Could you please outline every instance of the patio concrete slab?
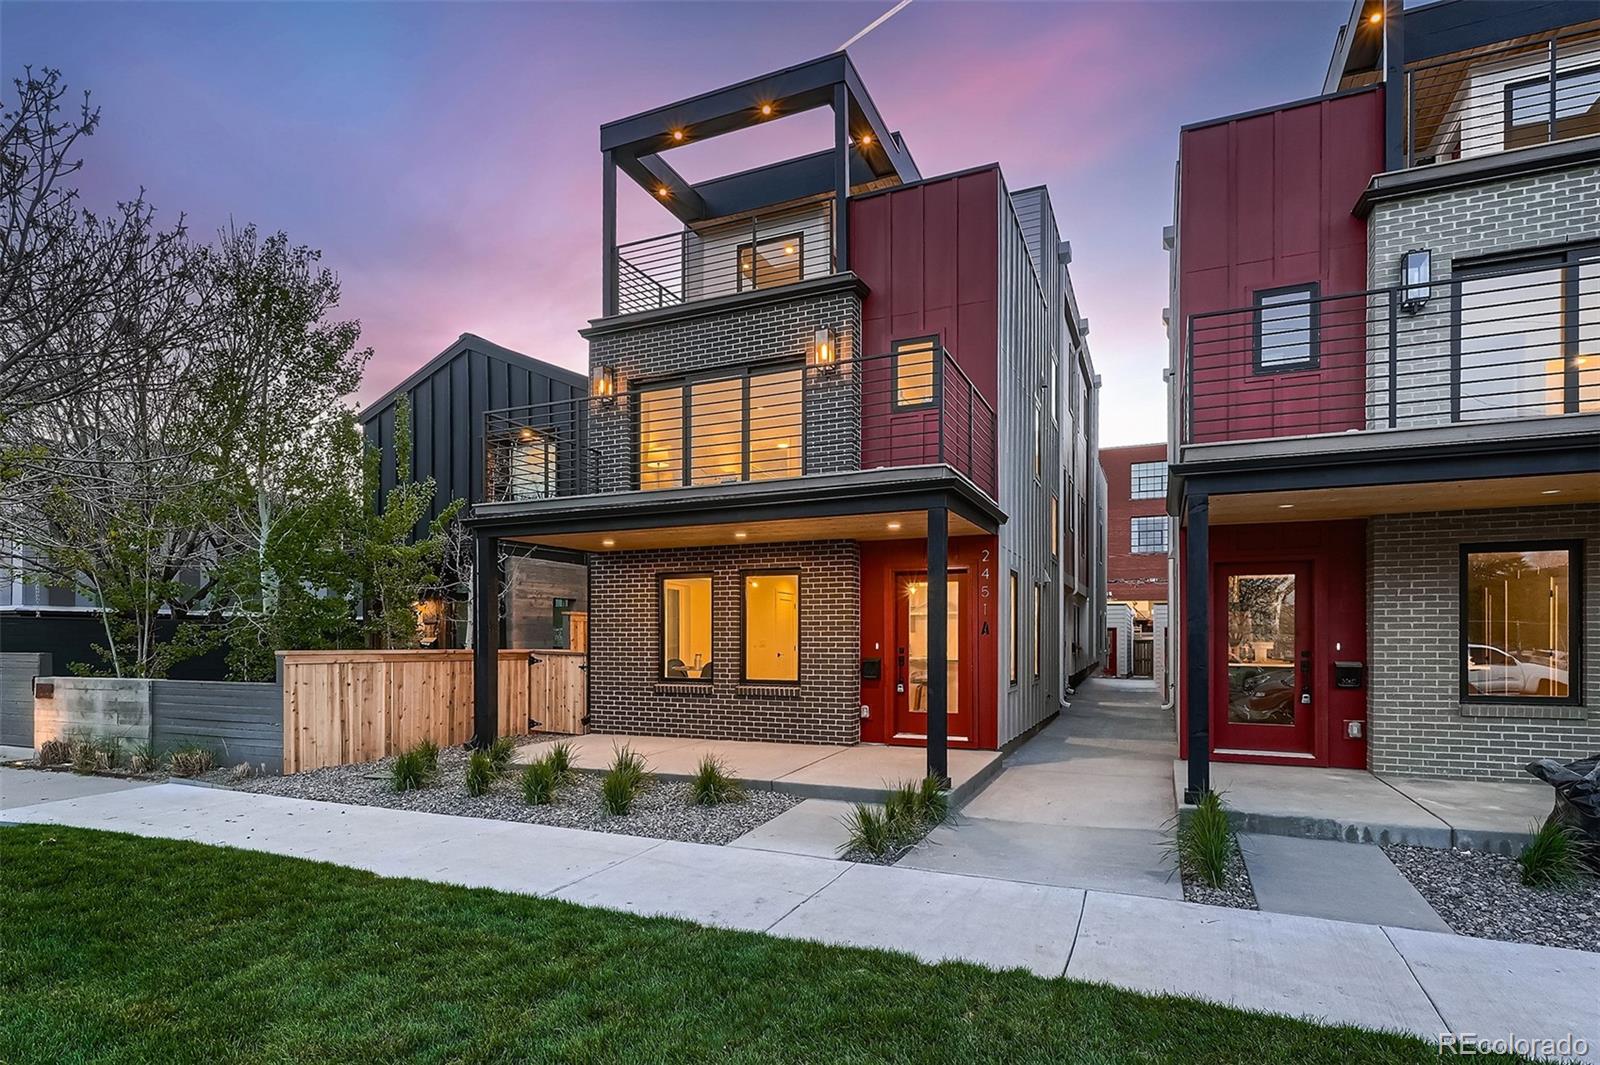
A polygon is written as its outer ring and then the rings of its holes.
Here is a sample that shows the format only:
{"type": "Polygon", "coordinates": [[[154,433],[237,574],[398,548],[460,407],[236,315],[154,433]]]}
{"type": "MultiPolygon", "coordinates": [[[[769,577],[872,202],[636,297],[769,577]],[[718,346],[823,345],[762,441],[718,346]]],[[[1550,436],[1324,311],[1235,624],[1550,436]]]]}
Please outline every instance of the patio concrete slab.
{"type": "Polygon", "coordinates": [[[1404,929],[1389,929],[1387,934],[1444,1019],[1443,1031],[1475,1033],[1484,1037],[1558,1038],[1566,1034],[1587,1044],[1587,1053],[1579,1059],[1600,1063],[1600,955],[1590,952],[1498,942],[1463,936],[1446,936],[1404,929]]]}
{"type": "Polygon", "coordinates": [[[1056,886],[1106,890],[1169,899],[1182,899],[1181,883],[1165,850],[1166,837],[1158,831],[1035,824],[962,817],[938,828],[897,863],[896,868],[913,868],[1056,886]]]}
{"type": "Polygon", "coordinates": [[[751,830],[728,845],[733,847],[775,851],[825,858],[836,858],[849,839],[849,830],[842,821],[852,812],[854,804],[836,800],[806,799],[772,820],[751,830]]]}
{"type": "Polygon", "coordinates": [[[1436,1037],[1445,1026],[1398,952],[1379,927],[1094,892],[1089,893],[1066,976],[1151,993],[1173,993],[1254,1010],[1436,1037]]]}
{"type": "Polygon", "coordinates": [[[1451,929],[1376,845],[1264,835],[1241,835],[1240,844],[1259,908],[1264,911],[1451,933],[1451,929]]]}
{"type": "Polygon", "coordinates": [[[1455,847],[1517,855],[1535,829],[1544,822],[1554,805],[1554,791],[1548,785],[1530,778],[1528,782],[1487,782],[1382,774],[1378,778],[1452,827],[1455,847]]]}
{"type": "MultiPolygon", "coordinates": [[[[1276,766],[1213,762],[1211,768],[1212,788],[1221,793],[1240,832],[1351,842],[1447,847],[1451,845],[1451,828],[1443,821],[1365,770],[1330,769],[1312,766],[1276,766]]],[[[1173,762],[1174,796],[1180,801],[1188,778],[1185,761],[1173,762]]]]}
{"type": "Polygon", "coordinates": [[[773,934],[842,945],[867,946],[906,952],[925,961],[966,960],[995,969],[1022,968],[1044,977],[1060,976],[1069,958],[1083,903],[1083,891],[857,864],[769,929],[773,934]]]}
{"type": "Polygon", "coordinates": [[[757,931],[769,928],[849,868],[847,864],[805,856],[665,841],[643,853],[590,875],[552,893],[553,897],[580,904],[649,915],[679,917],[712,926],[757,931]]]}
{"type": "Polygon", "coordinates": [[[0,767],[0,810],[8,810],[45,802],[150,787],[150,782],[93,776],[84,776],[72,773],[0,767]]]}

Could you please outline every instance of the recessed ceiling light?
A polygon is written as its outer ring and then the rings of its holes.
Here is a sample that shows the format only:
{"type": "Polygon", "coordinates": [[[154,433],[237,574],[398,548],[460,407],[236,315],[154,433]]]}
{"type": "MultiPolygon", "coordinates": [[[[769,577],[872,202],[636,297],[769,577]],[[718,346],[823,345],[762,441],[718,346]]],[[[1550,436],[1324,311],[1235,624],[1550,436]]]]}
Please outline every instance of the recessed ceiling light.
{"type": "Polygon", "coordinates": [[[1290,509],[1294,508],[1297,504],[1289,503],[1283,503],[1278,505],[1279,509],[1290,509]]]}
{"type": "Polygon", "coordinates": [[[773,107],[769,102],[761,105],[760,110],[761,114],[765,116],[770,116],[773,112],[773,107]]]}
{"type": "Polygon", "coordinates": [[[860,143],[864,146],[870,146],[873,142],[873,136],[869,133],[864,133],[860,138],[860,143]]]}
{"type": "Polygon", "coordinates": [[[602,542],[603,546],[610,547],[615,546],[616,541],[611,538],[605,538],[602,542]]]}
{"type": "Polygon", "coordinates": [[[747,538],[747,533],[743,531],[736,531],[734,534],[734,538],[742,540],[747,538]]]}
{"type": "Polygon", "coordinates": [[[1563,490],[1559,489],[1547,489],[1542,491],[1541,495],[1551,495],[1558,494],[1563,490]]]}
{"type": "Polygon", "coordinates": [[[666,185],[658,186],[657,193],[658,197],[665,198],[670,195],[670,190],[666,185]]]}
{"type": "Polygon", "coordinates": [[[892,531],[896,531],[902,529],[902,523],[899,521],[891,521],[887,523],[887,528],[892,531]]]}
{"type": "Polygon", "coordinates": [[[682,129],[672,130],[672,139],[675,141],[680,142],[684,140],[685,134],[682,129]]]}
{"type": "Polygon", "coordinates": [[[1368,16],[1369,23],[1376,24],[1382,21],[1382,16],[1381,12],[1375,12],[1368,16]]]}

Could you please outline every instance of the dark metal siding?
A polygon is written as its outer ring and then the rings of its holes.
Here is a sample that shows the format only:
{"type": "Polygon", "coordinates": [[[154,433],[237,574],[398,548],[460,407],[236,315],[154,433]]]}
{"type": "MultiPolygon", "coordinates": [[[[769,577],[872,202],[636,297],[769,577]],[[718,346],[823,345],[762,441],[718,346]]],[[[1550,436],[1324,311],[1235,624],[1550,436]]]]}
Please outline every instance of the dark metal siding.
{"type": "Polygon", "coordinates": [[[209,749],[221,765],[249,764],[266,766],[268,772],[282,772],[282,730],[283,712],[281,687],[274,683],[216,682],[158,680],[151,683],[152,748],[161,753],[190,743],[209,749]]]}
{"type": "Polygon", "coordinates": [[[50,676],[52,668],[52,656],[47,653],[9,653],[0,653],[0,746],[33,747],[33,681],[36,676],[50,676]]]}

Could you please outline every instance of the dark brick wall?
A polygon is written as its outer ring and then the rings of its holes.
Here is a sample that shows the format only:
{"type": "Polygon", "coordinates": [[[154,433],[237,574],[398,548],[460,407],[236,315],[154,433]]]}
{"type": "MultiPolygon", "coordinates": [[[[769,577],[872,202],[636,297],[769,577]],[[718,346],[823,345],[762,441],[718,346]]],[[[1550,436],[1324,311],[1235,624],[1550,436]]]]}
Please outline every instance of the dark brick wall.
{"type": "Polygon", "coordinates": [[[671,549],[593,554],[590,558],[589,718],[591,731],[769,741],[850,744],[859,740],[860,568],[858,547],[853,541],[812,541],[782,544],[671,549]],[[742,643],[741,625],[742,570],[790,566],[800,569],[800,683],[798,688],[741,685],[742,643]],[[712,596],[714,681],[708,686],[659,681],[661,644],[658,574],[665,572],[710,572],[713,576],[712,596]]]}
{"type": "Polygon", "coordinates": [[[1521,767],[1535,757],[1577,758],[1600,750],[1600,506],[1588,504],[1498,511],[1405,514],[1376,517],[1369,522],[1369,768],[1376,772],[1448,776],[1482,780],[1530,780],[1521,767]],[[1463,703],[1459,697],[1459,577],[1461,543],[1517,540],[1584,539],[1583,704],[1575,706],[1463,703]]]}
{"type": "MultiPolygon", "coordinates": [[[[856,357],[861,324],[860,298],[851,290],[765,302],[730,312],[678,319],[597,336],[590,341],[590,367],[613,367],[627,390],[644,383],[727,367],[807,359],[817,328],[828,327],[835,332],[840,363],[856,357]]],[[[860,467],[860,379],[844,368],[825,377],[807,371],[804,419],[804,469],[807,474],[853,470],[860,467]]],[[[590,416],[590,446],[594,492],[626,491],[634,487],[633,412],[626,395],[611,409],[595,409],[590,416]]]]}

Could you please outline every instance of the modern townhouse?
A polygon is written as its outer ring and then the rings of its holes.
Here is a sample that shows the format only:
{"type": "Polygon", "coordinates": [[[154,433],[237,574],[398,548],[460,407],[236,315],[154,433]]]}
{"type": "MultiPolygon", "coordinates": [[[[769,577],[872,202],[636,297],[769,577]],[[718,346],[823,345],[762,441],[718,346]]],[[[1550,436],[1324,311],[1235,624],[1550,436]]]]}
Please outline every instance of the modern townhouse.
{"type": "Polygon", "coordinates": [[[1338,39],[1321,96],[1186,126],[1181,135],[1173,254],[1171,512],[1180,519],[1182,735],[1191,795],[1207,786],[1210,759],[1510,780],[1535,756],[1577,757],[1600,747],[1600,22],[1595,4],[1444,0],[1405,10],[1397,0],[1359,0],[1338,39]]]}
{"type": "Polygon", "coordinates": [[[1106,477],[1107,527],[1107,649],[1105,672],[1110,676],[1152,678],[1164,692],[1167,682],[1169,623],[1168,602],[1170,521],[1166,512],[1167,480],[1167,444],[1157,443],[1101,449],[1099,458],[1106,477]]]}
{"type": "Polygon", "coordinates": [[[1098,388],[1050,202],[1043,189],[1010,191],[996,163],[925,178],[900,135],[884,122],[847,56],[841,52],[602,125],[602,313],[588,325],[590,395],[577,400],[514,406],[485,415],[484,490],[467,523],[477,543],[475,700],[479,740],[495,733],[498,554],[506,543],[583,552],[588,561],[588,728],[601,732],[792,742],[926,744],[930,770],[944,776],[946,747],[999,748],[1056,714],[1072,674],[1091,668],[1103,627],[1095,583],[1094,411],[1098,388]],[[737,173],[690,183],[667,162],[673,150],[823,107],[832,110],[830,147],[737,173]],[[618,242],[618,175],[643,189],[677,225],[666,236],[618,242]]]}

